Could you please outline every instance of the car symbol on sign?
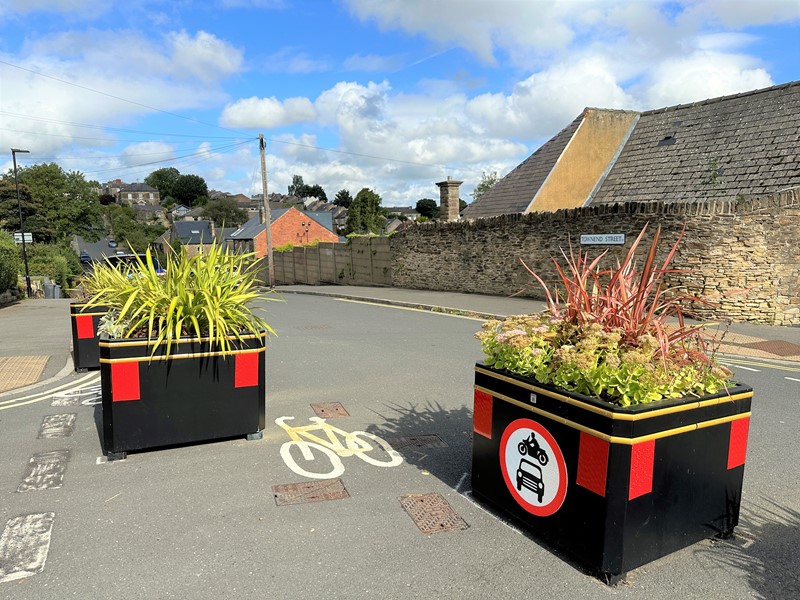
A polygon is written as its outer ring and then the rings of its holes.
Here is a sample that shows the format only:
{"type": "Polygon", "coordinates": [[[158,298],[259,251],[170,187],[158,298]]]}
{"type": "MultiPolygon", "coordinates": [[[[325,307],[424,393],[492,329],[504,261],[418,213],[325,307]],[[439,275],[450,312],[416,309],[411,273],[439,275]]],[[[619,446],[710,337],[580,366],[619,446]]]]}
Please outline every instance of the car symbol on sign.
{"type": "Polygon", "coordinates": [[[524,458],[520,460],[516,475],[516,486],[518,491],[521,491],[522,487],[526,487],[536,493],[538,502],[541,503],[544,495],[544,484],[542,476],[542,472],[540,466],[524,458]]]}

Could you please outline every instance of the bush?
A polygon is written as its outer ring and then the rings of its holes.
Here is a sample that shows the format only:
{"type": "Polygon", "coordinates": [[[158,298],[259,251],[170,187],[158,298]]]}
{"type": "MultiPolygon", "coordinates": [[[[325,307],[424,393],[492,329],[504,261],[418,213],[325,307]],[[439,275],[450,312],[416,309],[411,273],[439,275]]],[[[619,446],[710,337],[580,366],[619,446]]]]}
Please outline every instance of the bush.
{"type": "Polygon", "coordinates": [[[0,230],[0,293],[16,289],[20,263],[16,246],[11,235],[0,230]]]}
{"type": "Polygon", "coordinates": [[[31,275],[42,275],[50,277],[53,282],[65,289],[72,287],[72,279],[83,271],[76,253],[68,246],[63,244],[28,244],[27,249],[29,271],[31,275]]]}

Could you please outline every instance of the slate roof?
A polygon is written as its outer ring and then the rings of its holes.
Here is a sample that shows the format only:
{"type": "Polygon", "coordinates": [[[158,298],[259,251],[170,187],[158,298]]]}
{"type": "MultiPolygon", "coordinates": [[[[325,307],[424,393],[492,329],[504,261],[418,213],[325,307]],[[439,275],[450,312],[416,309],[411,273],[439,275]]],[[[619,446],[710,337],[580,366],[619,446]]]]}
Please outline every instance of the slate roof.
{"type": "Polygon", "coordinates": [[[583,118],[583,112],[578,117],[554,137],[549,140],[517,167],[500,180],[479,198],[467,206],[462,213],[464,218],[473,219],[513,213],[524,213],[536,193],[542,185],[576,131],[583,118]]]}
{"type": "Polygon", "coordinates": [[[144,183],[135,183],[123,185],[120,189],[121,192],[147,192],[154,193],[158,192],[158,190],[144,183]]]}
{"type": "Polygon", "coordinates": [[[747,197],[771,194],[779,190],[800,185],[800,81],[764,89],[641,113],[638,123],[604,182],[590,204],[622,202],[709,200],[719,198],[733,199],[740,195],[747,197]]]}
{"type": "MultiPolygon", "coordinates": [[[[224,239],[247,240],[252,240],[265,229],[264,224],[260,223],[259,217],[253,217],[232,232],[226,235],[224,239]]],[[[276,217],[273,215],[279,211],[271,211],[271,221],[274,221],[276,217]]],[[[286,209],[281,209],[285,212],[286,209]]]]}
{"type": "Polygon", "coordinates": [[[177,221],[173,223],[173,227],[176,234],[184,245],[210,244],[214,241],[214,237],[212,233],[211,224],[209,221],[177,221]]]}

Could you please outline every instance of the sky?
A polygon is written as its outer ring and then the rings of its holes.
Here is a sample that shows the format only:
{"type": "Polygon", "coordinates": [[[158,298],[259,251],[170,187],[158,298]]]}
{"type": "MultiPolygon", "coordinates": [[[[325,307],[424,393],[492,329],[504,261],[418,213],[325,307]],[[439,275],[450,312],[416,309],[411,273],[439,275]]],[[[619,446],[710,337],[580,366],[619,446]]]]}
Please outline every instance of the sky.
{"type": "Polygon", "coordinates": [[[588,107],[649,110],[800,80],[800,0],[125,0],[0,0],[0,170],[12,168],[10,148],[28,149],[31,154],[16,154],[20,166],[56,162],[66,171],[81,171],[88,180],[140,182],[155,169],[169,167],[204,177],[210,189],[250,195],[261,192],[258,134],[265,135],[269,192],[286,193],[293,175],[301,175],[305,183],[322,185],[330,201],[343,188],[353,195],[366,186],[381,195],[384,206],[412,206],[421,198],[439,199],[436,183],[449,177],[463,181],[460,194],[466,202],[485,172],[505,175],[588,107]]]}

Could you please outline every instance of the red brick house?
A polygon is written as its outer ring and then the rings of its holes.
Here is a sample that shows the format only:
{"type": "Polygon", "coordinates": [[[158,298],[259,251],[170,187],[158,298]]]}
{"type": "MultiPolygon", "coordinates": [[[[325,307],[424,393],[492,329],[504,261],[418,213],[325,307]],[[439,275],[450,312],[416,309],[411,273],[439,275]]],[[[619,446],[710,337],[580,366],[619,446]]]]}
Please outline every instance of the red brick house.
{"type": "MultiPolygon", "coordinates": [[[[304,212],[293,207],[271,210],[271,231],[273,247],[284,246],[290,244],[297,246],[311,244],[315,242],[338,242],[340,237],[332,231],[333,225],[331,212],[304,212]]],[[[266,231],[264,224],[258,222],[258,218],[253,218],[225,237],[225,243],[237,251],[244,252],[255,252],[258,257],[267,256],[266,231]]]]}

